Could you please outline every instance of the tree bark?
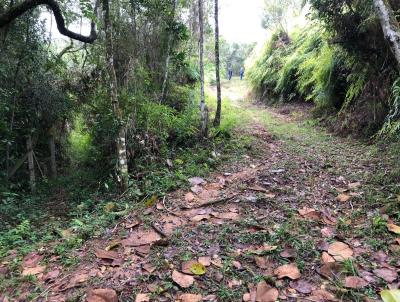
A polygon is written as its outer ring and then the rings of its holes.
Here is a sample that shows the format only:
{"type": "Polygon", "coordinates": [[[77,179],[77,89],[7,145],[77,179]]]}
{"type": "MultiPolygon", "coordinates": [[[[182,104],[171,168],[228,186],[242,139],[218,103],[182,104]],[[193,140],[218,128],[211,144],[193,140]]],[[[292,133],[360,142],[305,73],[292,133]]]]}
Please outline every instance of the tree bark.
{"type": "Polygon", "coordinates": [[[129,181],[128,169],[126,145],[126,132],[125,128],[122,124],[121,112],[120,112],[118,96],[118,85],[116,73],[114,65],[113,33],[110,14],[109,0],[103,0],[104,21],[106,36],[106,61],[110,87],[109,89],[113,112],[118,124],[118,135],[116,144],[117,146],[117,169],[118,181],[120,182],[121,188],[124,192],[128,187],[128,179],[129,181]]]}
{"type": "Polygon", "coordinates": [[[198,0],[199,10],[199,29],[200,33],[199,38],[199,54],[200,76],[201,87],[200,90],[200,119],[201,123],[200,127],[201,133],[200,133],[202,137],[208,137],[208,109],[205,103],[205,88],[204,65],[204,28],[203,5],[203,0],[198,0]]]}
{"type": "Polygon", "coordinates": [[[32,139],[30,135],[27,138],[26,142],[27,148],[29,176],[29,179],[30,189],[33,194],[36,190],[36,181],[34,165],[34,159],[32,143],[32,139]]]}
{"type": "Polygon", "coordinates": [[[219,9],[218,0],[215,0],[215,9],[214,13],[215,21],[215,63],[216,75],[217,97],[217,108],[214,121],[214,125],[215,127],[219,127],[220,126],[221,118],[222,104],[221,89],[220,72],[220,68],[219,39],[219,9]]]}
{"type": "Polygon", "coordinates": [[[55,178],[57,177],[57,173],[56,154],[55,139],[54,130],[54,126],[50,131],[49,141],[50,157],[50,165],[52,177],[55,178]]]}
{"type": "MultiPolygon", "coordinates": [[[[173,33],[171,32],[168,37],[167,48],[167,53],[165,65],[164,78],[162,88],[161,98],[160,102],[163,103],[165,102],[167,91],[167,87],[169,75],[169,68],[171,53],[173,33]]],[[[172,15],[171,19],[172,23],[175,19],[175,14],[177,2],[177,0],[173,0],[172,15]]]]}
{"type": "Polygon", "coordinates": [[[398,64],[398,67],[400,67],[400,28],[399,24],[396,19],[394,12],[388,0],[373,0],[374,5],[384,34],[386,39],[389,43],[392,51],[398,64]]]}
{"type": "MultiPolygon", "coordinates": [[[[93,43],[97,39],[97,35],[94,21],[91,22],[91,32],[89,36],[84,36],[80,34],[73,32],[66,28],[65,21],[62,12],[58,3],[54,0],[26,0],[13,6],[8,10],[0,16],[0,29],[6,26],[19,17],[28,11],[42,5],[47,5],[53,12],[57,25],[58,30],[61,34],[76,40],[86,43],[93,43]]],[[[97,11],[98,1],[96,1],[95,10],[95,14],[97,11]]]]}

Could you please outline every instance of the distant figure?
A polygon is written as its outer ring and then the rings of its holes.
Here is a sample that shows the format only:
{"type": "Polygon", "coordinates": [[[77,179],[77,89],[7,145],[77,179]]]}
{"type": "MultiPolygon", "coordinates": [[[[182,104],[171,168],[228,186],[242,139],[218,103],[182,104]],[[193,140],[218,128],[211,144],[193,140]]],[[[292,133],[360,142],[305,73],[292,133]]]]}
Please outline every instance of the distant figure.
{"type": "Polygon", "coordinates": [[[244,74],[245,71],[243,67],[241,67],[240,70],[240,80],[243,80],[244,74]]]}
{"type": "Polygon", "coordinates": [[[233,71],[232,67],[229,67],[228,70],[228,76],[229,80],[231,80],[233,76],[233,71]]]}

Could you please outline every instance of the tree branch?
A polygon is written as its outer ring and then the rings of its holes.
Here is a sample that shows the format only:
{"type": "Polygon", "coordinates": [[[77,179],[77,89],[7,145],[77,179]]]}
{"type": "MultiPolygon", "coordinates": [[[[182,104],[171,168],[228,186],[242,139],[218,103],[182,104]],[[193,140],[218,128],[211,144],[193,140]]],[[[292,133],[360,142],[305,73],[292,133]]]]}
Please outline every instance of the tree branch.
{"type": "MultiPolygon", "coordinates": [[[[64,18],[61,11],[60,7],[55,0],[26,0],[19,4],[13,6],[7,11],[4,14],[0,15],[0,29],[6,26],[19,17],[28,11],[41,5],[47,5],[53,12],[57,25],[58,30],[61,34],[76,40],[86,43],[93,43],[97,39],[97,35],[94,21],[91,22],[91,32],[89,36],[84,36],[71,31],[66,27],[64,18]]],[[[97,11],[98,1],[96,1],[95,10],[96,15],[97,11]]]]}

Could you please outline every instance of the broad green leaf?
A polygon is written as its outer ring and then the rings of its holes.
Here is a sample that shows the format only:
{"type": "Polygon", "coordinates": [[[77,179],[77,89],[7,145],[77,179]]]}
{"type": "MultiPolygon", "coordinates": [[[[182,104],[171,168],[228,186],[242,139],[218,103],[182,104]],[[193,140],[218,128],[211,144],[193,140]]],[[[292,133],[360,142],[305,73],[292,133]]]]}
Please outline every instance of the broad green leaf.
{"type": "Polygon", "coordinates": [[[199,263],[194,263],[190,268],[190,270],[193,274],[198,275],[204,275],[206,272],[206,268],[203,264],[199,263]]]}
{"type": "Polygon", "coordinates": [[[380,293],[381,297],[382,298],[384,302],[400,302],[400,290],[385,290],[380,293]]]}

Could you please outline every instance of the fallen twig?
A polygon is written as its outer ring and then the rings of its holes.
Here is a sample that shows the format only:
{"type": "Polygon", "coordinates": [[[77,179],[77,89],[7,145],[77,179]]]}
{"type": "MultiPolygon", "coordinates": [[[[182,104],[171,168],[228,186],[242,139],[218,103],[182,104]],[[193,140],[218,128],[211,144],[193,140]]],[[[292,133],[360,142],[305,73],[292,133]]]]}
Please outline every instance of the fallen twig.
{"type": "Polygon", "coordinates": [[[238,193],[231,196],[222,198],[221,199],[213,200],[210,201],[199,205],[199,206],[192,208],[189,209],[193,209],[205,207],[212,205],[229,201],[240,195],[240,193],[238,193]]]}
{"type": "Polygon", "coordinates": [[[154,222],[152,222],[151,225],[154,230],[160,235],[162,236],[160,237],[167,238],[168,236],[162,229],[157,226],[156,226],[154,222]]]}

